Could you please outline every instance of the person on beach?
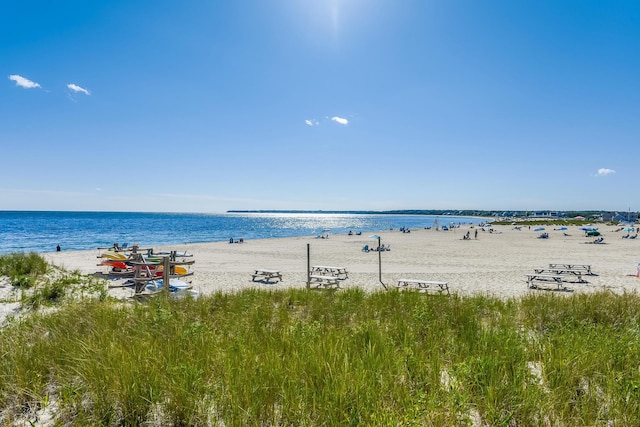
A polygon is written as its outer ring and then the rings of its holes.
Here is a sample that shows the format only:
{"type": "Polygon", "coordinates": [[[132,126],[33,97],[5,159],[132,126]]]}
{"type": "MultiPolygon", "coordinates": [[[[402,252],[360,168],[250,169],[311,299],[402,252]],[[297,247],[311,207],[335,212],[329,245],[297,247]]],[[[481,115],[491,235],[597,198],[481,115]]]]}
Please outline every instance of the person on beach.
{"type": "Polygon", "coordinates": [[[61,246],[58,244],[56,247],[56,252],[61,252],[61,246]]]}
{"type": "Polygon", "coordinates": [[[474,238],[477,239],[478,234],[478,230],[476,229],[474,234],[474,238]]]}

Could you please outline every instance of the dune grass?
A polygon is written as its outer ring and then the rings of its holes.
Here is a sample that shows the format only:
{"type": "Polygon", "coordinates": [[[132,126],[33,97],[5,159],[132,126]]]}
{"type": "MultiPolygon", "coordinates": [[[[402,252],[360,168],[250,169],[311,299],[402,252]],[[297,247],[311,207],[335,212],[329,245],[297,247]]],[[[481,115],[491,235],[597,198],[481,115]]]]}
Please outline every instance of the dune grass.
{"type": "Polygon", "coordinates": [[[0,331],[0,422],[11,424],[28,408],[35,410],[55,399],[57,421],[74,425],[137,425],[152,421],[172,425],[300,425],[304,426],[363,425],[428,425],[557,426],[640,425],[640,361],[639,296],[603,293],[565,297],[542,293],[507,301],[489,297],[427,296],[409,292],[366,293],[356,288],[337,292],[293,290],[275,292],[254,290],[183,300],[157,298],[145,304],[125,304],[95,299],[61,303],[57,311],[16,319],[0,331]]]}
{"type": "Polygon", "coordinates": [[[8,277],[12,284],[26,289],[31,287],[36,283],[37,279],[45,274],[48,270],[49,266],[45,260],[39,254],[35,253],[21,254],[23,253],[14,253],[0,256],[0,276],[4,276],[8,277]]]}

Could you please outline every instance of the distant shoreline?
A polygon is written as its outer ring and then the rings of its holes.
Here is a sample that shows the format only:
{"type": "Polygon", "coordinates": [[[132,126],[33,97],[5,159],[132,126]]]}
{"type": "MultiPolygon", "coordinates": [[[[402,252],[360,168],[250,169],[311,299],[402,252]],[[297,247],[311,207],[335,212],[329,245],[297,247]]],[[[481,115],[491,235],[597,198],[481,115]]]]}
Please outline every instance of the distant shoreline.
{"type": "Polygon", "coordinates": [[[422,210],[418,211],[410,210],[384,211],[356,210],[229,210],[225,213],[269,213],[280,214],[284,213],[289,214],[343,214],[364,215],[368,214],[381,215],[402,215],[406,214],[415,215],[440,215],[463,216],[478,216],[476,215],[467,215],[455,213],[448,211],[432,211],[422,210]]]}
{"type": "Polygon", "coordinates": [[[280,214],[351,214],[362,215],[366,214],[383,215],[420,215],[443,216],[487,217],[528,217],[532,216],[537,217],[570,218],[577,216],[592,216],[601,215],[607,211],[596,210],[576,211],[549,211],[545,210],[535,211],[505,210],[506,211],[494,210],[470,210],[472,209],[461,210],[409,209],[376,211],[374,210],[297,210],[293,209],[289,210],[257,210],[227,210],[226,213],[257,213],[280,214]],[[538,213],[543,212],[553,213],[554,214],[546,216],[538,213]]]}

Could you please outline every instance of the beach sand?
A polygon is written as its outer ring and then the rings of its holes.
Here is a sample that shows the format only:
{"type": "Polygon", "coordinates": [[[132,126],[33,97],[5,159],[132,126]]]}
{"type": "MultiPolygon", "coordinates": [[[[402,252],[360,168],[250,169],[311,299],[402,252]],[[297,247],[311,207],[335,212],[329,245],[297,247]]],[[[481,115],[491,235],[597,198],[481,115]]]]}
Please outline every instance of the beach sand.
{"type": "MultiPolygon", "coordinates": [[[[594,237],[586,237],[579,227],[570,227],[565,231],[557,231],[548,226],[549,239],[537,238],[542,233],[532,231],[525,225],[520,232],[512,226],[493,226],[494,233],[467,225],[447,231],[417,229],[405,234],[396,230],[379,232],[383,245],[390,245],[391,250],[382,252],[382,279],[389,289],[395,288],[399,278],[447,281],[451,292],[463,295],[483,294],[505,298],[518,296],[531,292],[545,292],[528,288],[525,275],[551,263],[591,264],[594,275],[583,276],[587,283],[570,283],[566,285],[573,293],[592,292],[605,289],[615,293],[634,292],[640,287],[640,278],[636,277],[639,255],[640,239],[621,239],[626,232],[615,232],[615,227],[600,225],[605,244],[592,244],[594,237]],[[464,240],[462,236],[470,230],[471,240],[464,240]],[[473,237],[477,228],[478,238],[473,237]]],[[[201,294],[238,291],[249,288],[268,289],[302,288],[306,287],[307,243],[310,247],[311,265],[339,266],[348,269],[348,279],[341,282],[341,288],[359,287],[367,291],[384,290],[378,279],[378,252],[362,252],[363,245],[377,246],[377,240],[370,237],[371,233],[359,235],[332,234],[326,239],[307,237],[251,240],[240,243],[219,242],[156,247],[156,251],[170,250],[185,251],[194,255],[195,264],[188,268],[195,274],[187,278],[201,294]],[[251,281],[251,273],[258,268],[281,270],[283,281],[269,284],[251,281]]],[[[107,272],[107,267],[97,267],[99,250],[50,253],[44,255],[49,262],[69,270],[78,270],[83,273],[107,272]]],[[[134,294],[130,288],[116,288],[110,290],[114,296],[125,297],[134,294]]]]}

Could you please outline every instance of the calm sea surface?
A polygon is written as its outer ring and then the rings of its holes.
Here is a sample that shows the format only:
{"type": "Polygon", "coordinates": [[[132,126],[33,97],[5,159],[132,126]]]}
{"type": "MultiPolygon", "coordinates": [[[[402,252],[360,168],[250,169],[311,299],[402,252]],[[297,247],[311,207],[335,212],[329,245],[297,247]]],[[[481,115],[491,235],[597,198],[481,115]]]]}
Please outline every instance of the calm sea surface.
{"type": "Polygon", "coordinates": [[[330,234],[360,231],[366,233],[403,227],[414,228],[431,227],[437,217],[439,225],[474,223],[483,222],[478,218],[449,216],[405,215],[319,214],[314,213],[304,214],[183,214],[161,213],[84,212],[0,211],[0,253],[23,252],[52,252],[59,243],[63,250],[84,250],[110,246],[117,242],[121,244],[137,242],[142,246],[203,242],[227,241],[231,238],[255,239],[317,235],[326,232],[330,234]]]}

